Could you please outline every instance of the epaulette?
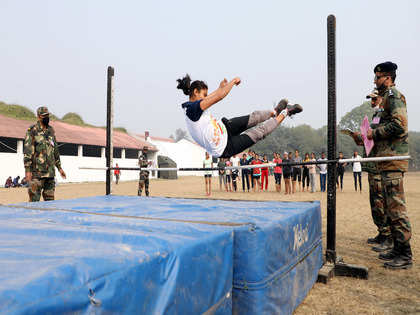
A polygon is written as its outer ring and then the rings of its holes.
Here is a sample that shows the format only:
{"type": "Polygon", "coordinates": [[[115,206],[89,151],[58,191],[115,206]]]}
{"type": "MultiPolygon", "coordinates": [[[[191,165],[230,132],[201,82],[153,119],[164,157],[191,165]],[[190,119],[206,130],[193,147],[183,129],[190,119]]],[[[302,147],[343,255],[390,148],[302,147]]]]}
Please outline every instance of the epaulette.
{"type": "Polygon", "coordinates": [[[401,94],[394,86],[390,88],[389,88],[388,92],[388,96],[390,97],[401,98],[401,94]]]}

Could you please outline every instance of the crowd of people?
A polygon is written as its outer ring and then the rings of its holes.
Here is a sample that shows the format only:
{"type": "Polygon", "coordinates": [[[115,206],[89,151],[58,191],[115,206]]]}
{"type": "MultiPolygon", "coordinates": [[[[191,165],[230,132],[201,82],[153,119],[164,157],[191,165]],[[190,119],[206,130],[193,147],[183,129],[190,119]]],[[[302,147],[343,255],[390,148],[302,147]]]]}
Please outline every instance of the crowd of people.
{"type": "Polygon", "coordinates": [[[21,180],[20,181],[20,176],[18,176],[13,179],[12,178],[10,175],[6,180],[5,185],[4,183],[4,188],[9,188],[24,187],[28,187],[28,182],[25,177],[21,180]]]}
{"type": "MultiPolygon", "coordinates": [[[[273,175],[275,191],[281,193],[284,185],[284,194],[293,194],[297,192],[309,192],[313,193],[317,191],[317,173],[319,173],[319,190],[325,193],[327,182],[327,164],[311,164],[308,162],[318,162],[327,161],[325,151],[318,156],[314,153],[305,153],[302,157],[299,151],[279,153],[280,152],[273,152],[272,157],[265,154],[260,155],[252,150],[247,151],[249,152],[229,158],[219,158],[218,163],[214,163],[210,155],[206,151],[206,157],[203,163],[203,168],[221,168],[217,171],[220,191],[233,192],[239,191],[242,186],[242,192],[257,192],[269,190],[269,177],[273,175]],[[244,166],[251,165],[272,163],[277,165],[272,167],[243,168],[244,166]],[[301,162],[309,163],[302,165],[280,165],[283,163],[303,163],[301,162]],[[229,166],[238,166],[243,167],[239,169],[223,169],[229,166]],[[240,181],[242,185],[238,185],[240,181]]],[[[353,162],[352,167],[355,191],[362,191],[361,174],[362,171],[360,162],[353,162]]],[[[343,190],[343,179],[345,170],[347,163],[337,164],[337,174],[336,181],[337,189],[343,190]]],[[[211,195],[211,183],[212,171],[206,171],[204,175],[206,186],[206,194],[211,195]]],[[[361,159],[356,150],[353,155],[353,159],[361,159]]],[[[338,159],[344,159],[344,155],[340,151],[338,159]]]]}

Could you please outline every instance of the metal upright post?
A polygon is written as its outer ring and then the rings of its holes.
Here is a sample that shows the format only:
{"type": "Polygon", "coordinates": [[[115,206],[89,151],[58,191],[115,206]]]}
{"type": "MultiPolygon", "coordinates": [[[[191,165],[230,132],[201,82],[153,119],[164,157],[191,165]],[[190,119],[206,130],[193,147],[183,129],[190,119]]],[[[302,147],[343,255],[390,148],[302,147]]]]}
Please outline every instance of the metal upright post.
{"type": "Polygon", "coordinates": [[[106,134],[106,168],[107,166],[106,175],[106,195],[110,195],[112,191],[111,187],[112,185],[112,170],[110,169],[113,165],[113,145],[112,141],[113,137],[113,88],[114,68],[109,65],[107,72],[107,111],[106,134]]]}
{"type": "Polygon", "coordinates": [[[336,45],[336,19],[334,15],[329,15],[327,21],[327,51],[328,81],[328,160],[331,161],[328,165],[327,209],[327,246],[325,256],[326,262],[319,272],[318,277],[319,282],[327,283],[329,279],[335,276],[344,276],[355,277],[364,279],[368,279],[368,270],[366,267],[348,264],[344,263],[342,259],[337,256],[336,249],[336,188],[335,184],[336,178],[336,168],[338,161],[336,158],[336,141],[337,137],[336,132],[336,45]]]}
{"type": "MultiPolygon", "coordinates": [[[[335,39],[336,31],[336,21],[334,15],[330,15],[327,20],[327,42],[328,56],[327,60],[328,74],[328,151],[328,160],[332,160],[336,159],[336,78],[336,43],[335,39]]],[[[326,260],[329,262],[336,262],[336,187],[335,183],[336,173],[336,163],[329,163],[327,170],[328,181],[327,188],[327,241],[326,260]]]]}

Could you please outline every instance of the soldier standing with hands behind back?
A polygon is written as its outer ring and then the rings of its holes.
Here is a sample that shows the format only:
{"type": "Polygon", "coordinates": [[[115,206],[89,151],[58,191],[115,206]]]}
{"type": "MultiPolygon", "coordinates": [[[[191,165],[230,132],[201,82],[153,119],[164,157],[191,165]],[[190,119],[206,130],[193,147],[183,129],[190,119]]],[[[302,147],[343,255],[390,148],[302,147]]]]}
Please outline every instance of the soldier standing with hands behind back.
{"type": "Polygon", "coordinates": [[[49,112],[47,107],[39,107],[37,110],[38,122],[30,127],[26,134],[24,142],[24,159],[25,175],[29,185],[28,192],[29,194],[29,202],[40,201],[41,193],[45,201],[50,200],[54,200],[55,184],[55,166],[58,169],[62,178],[66,178],[66,174],[61,167],[60,157],[54,129],[49,124],[49,112]]]}
{"type": "MultiPolygon", "coordinates": [[[[144,169],[140,170],[138,186],[138,196],[141,196],[143,188],[145,188],[145,192],[146,196],[149,196],[149,171],[143,170],[144,169]]],[[[139,157],[138,164],[140,168],[147,168],[151,162],[148,162],[147,155],[148,151],[148,147],[144,146],[142,151],[142,155],[139,157]]]]}
{"type": "MultiPolygon", "coordinates": [[[[378,90],[379,94],[383,99],[382,104],[384,110],[381,115],[379,125],[374,129],[368,131],[367,137],[374,140],[378,156],[389,156],[408,155],[408,124],[406,102],[405,97],[396,89],[395,84],[397,65],[391,62],[386,62],[377,65],[374,69],[375,76],[374,81],[378,90]]],[[[412,253],[410,244],[411,234],[411,227],[409,219],[407,215],[403,185],[404,172],[408,171],[408,160],[401,161],[386,161],[378,163],[378,169],[381,175],[381,182],[385,203],[385,213],[390,224],[393,242],[393,247],[391,251],[379,254],[379,259],[385,260],[384,267],[392,269],[404,269],[412,267],[412,253]]]]}

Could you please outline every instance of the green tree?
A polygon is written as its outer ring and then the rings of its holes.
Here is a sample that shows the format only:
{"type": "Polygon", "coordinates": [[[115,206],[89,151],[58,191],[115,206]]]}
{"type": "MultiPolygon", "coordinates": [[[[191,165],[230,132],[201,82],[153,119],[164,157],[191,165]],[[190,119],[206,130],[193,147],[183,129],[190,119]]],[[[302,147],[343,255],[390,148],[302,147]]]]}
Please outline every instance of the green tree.
{"type": "Polygon", "coordinates": [[[371,105],[369,101],[368,101],[366,102],[365,102],[361,105],[355,108],[343,116],[338,125],[339,129],[345,129],[347,128],[356,131],[360,130],[360,127],[363,120],[366,115],[370,119],[373,114],[373,109],[372,111],[371,105]]]}

